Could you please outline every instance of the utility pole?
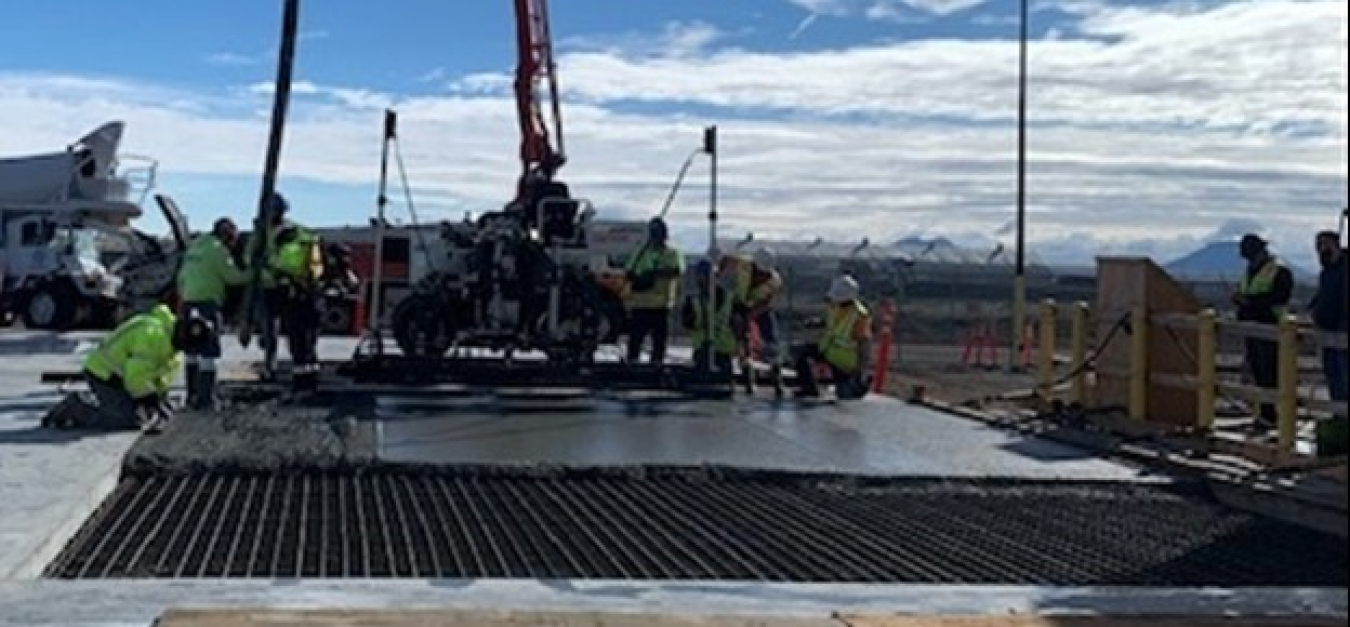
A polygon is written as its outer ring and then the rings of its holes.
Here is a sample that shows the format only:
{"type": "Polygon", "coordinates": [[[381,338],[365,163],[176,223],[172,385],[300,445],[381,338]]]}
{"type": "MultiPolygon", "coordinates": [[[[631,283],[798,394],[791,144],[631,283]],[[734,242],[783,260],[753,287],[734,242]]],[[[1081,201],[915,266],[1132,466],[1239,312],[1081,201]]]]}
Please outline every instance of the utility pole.
{"type": "Polygon", "coordinates": [[[1018,151],[1017,186],[1016,251],[1011,350],[1009,354],[1009,370],[1017,370],[1023,349],[1027,303],[1025,267],[1026,193],[1026,139],[1027,83],[1028,21],[1028,0],[1020,0],[1019,68],[1018,83],[1018,151]]]}

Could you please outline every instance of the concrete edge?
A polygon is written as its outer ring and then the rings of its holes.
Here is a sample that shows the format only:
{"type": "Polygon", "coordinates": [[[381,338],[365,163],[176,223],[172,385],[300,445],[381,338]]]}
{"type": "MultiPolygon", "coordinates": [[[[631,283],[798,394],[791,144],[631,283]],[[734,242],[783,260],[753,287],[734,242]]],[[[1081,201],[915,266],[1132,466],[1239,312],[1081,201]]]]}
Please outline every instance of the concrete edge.
{"type": "Polygon", "coordinates": [[[69,510],[62,523],[54,528],[51,533],[45,536],[27,557],[21,559],[17,566],[3,576],[4,579],[38,579],[50,562],[55,559],[79,530],[104,501],[116,488],[120,479],[120,471],[124,456],[117,456],[116,460],[103,469],[101,476],[69,510]]]}
{"type": "Polygon", "coordinates": [[[21,624],[147,625],[169,608],[354,609],[506,609],[520,611],[592,611],[662,613],[708,616],[749,615],[820,618],[845,614],[1170,616],[1209,617],[1347,617],[1347,590],[1316,588],[1163,589],[1159,588],[1065,588],[985,586],[809,584],[765,584],[749,582],[644,582],[553,580],[222,580],[206,581],[158,580],[44,581],[0,582],[0,624],[8,620],[21,624]]]}

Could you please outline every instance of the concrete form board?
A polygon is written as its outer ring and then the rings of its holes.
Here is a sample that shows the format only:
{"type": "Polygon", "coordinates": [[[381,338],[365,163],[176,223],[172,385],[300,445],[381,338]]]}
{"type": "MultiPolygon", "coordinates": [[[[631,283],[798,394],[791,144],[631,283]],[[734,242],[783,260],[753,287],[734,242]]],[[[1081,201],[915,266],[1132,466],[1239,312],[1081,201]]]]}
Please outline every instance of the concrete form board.
{"type": "Polygon", "coordinates": [[[1197,616],[1346,616],[1346,590],[1317,589],[1105,589],[967,586],[885,586],[814,584],[761,584],[701,582],[670,584],[592,581],[456,580],[371,581],[185,581],[138,580],[121,582],[0,582],[0,625],[80,625],[88,627],[145,627],[169,608],[377,609],[400,610],[435,608],[566,612],[589,611],[699,615],[768,615],[803,618],[823,618],[838,614],[970,614],[985,615],[1034,614],[1067,615],[1097,614],[1197,616]]]}

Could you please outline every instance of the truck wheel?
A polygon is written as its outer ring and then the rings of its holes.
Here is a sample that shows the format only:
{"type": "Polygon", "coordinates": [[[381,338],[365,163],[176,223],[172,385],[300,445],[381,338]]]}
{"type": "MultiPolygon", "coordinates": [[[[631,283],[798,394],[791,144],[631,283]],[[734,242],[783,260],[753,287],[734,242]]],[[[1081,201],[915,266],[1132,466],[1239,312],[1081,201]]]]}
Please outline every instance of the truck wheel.
{"type": "Polygon", "coordinates": [[[36,289],[26,302],[23,314],[24,327],[31,329],[64,331],[68,329],[76,317],[78,304],[72,290],[56,285],[49,285],[36,289]]]}
{"type": "Polygon", "coordinates": [[[351,327],[353,320],[353,304],[345,299],[327,298],[322,302],[321,325],[321,331],[326,335],[345,336],[351,334],[351,327]]]}

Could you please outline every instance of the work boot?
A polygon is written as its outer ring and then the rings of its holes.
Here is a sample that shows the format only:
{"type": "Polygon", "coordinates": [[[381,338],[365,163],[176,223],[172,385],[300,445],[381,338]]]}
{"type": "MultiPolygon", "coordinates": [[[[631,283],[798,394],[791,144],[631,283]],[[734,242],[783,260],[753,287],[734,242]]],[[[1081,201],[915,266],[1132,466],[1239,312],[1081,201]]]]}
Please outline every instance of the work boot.
{"type": "Polygon", "coordinates": [[[186,403],[188,407],[196,408],[199,402],[199,396],[201,388],[200,377],[201,373],[199,364],[189,363],[186,367],[185,371],[186,395],[186,403]]]}

